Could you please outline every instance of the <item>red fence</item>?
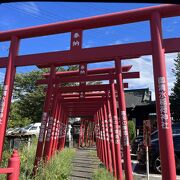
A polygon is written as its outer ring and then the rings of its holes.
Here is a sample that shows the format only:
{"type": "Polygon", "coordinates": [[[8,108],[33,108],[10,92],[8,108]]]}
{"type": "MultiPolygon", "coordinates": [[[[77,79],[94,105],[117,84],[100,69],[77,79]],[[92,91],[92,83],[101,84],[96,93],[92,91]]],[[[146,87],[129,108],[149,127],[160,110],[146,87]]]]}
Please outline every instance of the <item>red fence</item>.
{"type": "Polygon", "coordinates": [[[14,150],[12,155],[8,162],[8,167],[6,168],[0,168],[0,174],[7,174],[7,180],[17,180],[19,179],[20,171],[20,158],[18,154],[17,150],[14,150]]]}

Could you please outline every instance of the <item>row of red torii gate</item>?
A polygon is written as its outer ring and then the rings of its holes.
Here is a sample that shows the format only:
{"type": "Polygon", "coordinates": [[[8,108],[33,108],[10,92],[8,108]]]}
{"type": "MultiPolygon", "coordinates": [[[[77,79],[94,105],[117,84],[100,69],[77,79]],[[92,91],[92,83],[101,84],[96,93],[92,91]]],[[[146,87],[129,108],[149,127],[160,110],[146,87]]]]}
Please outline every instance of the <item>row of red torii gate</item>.
{"type": "MultiPolygon", "coordinates": [[[[2,159],[3,147],[13,88],[16,67],[23,66],[35,65],[41,68],[50,68],[50,72],[43,75],[43,80],[38,80],[37,84],[46,84],[47,88],[45,89],[46,95],[45,99],[40,131],[34,165],[34,175],[38,169],[38,164],[42,159],[46,162],[52,157],[56,150],[62,150],[65,143],[65,134],[68,117],[81,117],[95,123],[94,131],[96,138],[97,155],[109,171],[119,180],[123,179],[123,175],[121,159],[121,145],[120,141],[122,140],[125,178],[129,180],[133,179],[130,152],[125,101],[124,92],[124,88],[128,88],[128,83],[123,83],[123,79],[140,78],[139,72],[129,72],[132,66],[122,66],[122,60],[137,58],[144,55],[152,55],[153,59],[153,67],[155,90],[156,100],[157,120],[159,136],[160,152],[162,175],[163,180],[176,180],[176,171],[172,133],[169,103],[165,61],[165,53],[176,52],[180,51],[180,38],[162,39],[162,32],[161,19],[180,15],[180,5],[162,5],[156,6],[103,15],[92,17],[44,25],[14,30],[2,32],[0,32],[0,42],[11,41],[8,57],[0,58],[0,68],[6,68],[0,116],[0,160],[2,159]],[[150,21],[151,41],[132,43],[91,48],[82,48],[82,44],[83,30],[116,25],[132,23],[142,21],[150,21]],[[70,50],[44,53],[23,55],[18,55],[19,43],[21,39],[62,33],[71,32],[71,41],[70,50]],[[105,61],[115,61],[115,68],[87,69],[87,63],[102,62],[105,61]],[[79,64],[79,71],[57,72],[55,67],[75,64],[79,64]],[[87,85],[86,81],[102,81],[107,79],[109,84],[91,85],[87,85]],[[79,86],[72,86],[62,87],[61,83],[79,82],[79,86]],[[116,101],[119,103],[119,112],[117,112],[116,101]]],[[[19,163],[17,152],[14,153],[7,169],[1,168],[0,173],[8,173],[8,179],[14,180],[18,179],[19,173],[18,171],[19,163]]]]}

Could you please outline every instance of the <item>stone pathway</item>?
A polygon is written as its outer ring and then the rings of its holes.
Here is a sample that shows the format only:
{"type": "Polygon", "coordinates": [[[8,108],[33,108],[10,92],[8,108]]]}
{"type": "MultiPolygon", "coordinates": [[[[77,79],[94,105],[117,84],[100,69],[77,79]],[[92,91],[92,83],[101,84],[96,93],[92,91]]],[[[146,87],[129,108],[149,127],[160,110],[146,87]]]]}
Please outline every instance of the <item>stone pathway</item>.
{"type": "MultiPolygon", "coordinates": [[[[69,179],[72,180],[92,180],[92,175],[93,173],[98,167],[101,163],[98,158],[91,155],[91,151],[94,151],[95,153],[96,149],[94,148],[85,148],[81,149],[77,149],[75,158],[73,161],[73,166],[71,174],[69,179]]],[[[147,179],[145,171],[141,170],[142,169],[137,167],[139,166],[135,166],[135,168],[133,164],[133,174],[134,180],[145,180],[147,179]]],[[[157,174],[150,174],[150,180],[161,180],[162,178],[162,176],[157,174]]],[[[177,180],[180,180],[180,176],[177,176],[177,180]]],[[[132,161],[132,165],[134,162],[135,161],[132,161]]],[[[135,164],[137,164],[136,162],[135,164]]]]}
{"type": "Polygon", "coordinates": [[[86,148],[82,149],[77,149],[76,153],[76,157],[75,158],[73,161],[73,166],[72,171],[70,176],[70,180],[88,180],[92,179],[92,175],[95,169],[97,169],[100,162],[96,157],[92,157],[90,154],[90,151],[95,151],[95,148],[86,148]]]}

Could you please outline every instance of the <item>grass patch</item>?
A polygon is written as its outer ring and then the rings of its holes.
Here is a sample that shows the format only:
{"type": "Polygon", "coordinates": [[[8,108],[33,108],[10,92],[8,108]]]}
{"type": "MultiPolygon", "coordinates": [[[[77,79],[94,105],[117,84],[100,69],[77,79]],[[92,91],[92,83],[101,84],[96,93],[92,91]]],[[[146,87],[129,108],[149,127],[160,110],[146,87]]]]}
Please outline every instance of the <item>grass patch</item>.
{"type": "Polygon", "coordinates": [[[92,179],[95,180],[115,180],[115,179],[112,174],[109,173],[108,170],[107,170],[103,167],[98,167],[97,171],[96,169],[95,172],[94,171],[93,175],[92,179]]]}
{"type": "MultiPolygon", "coordinates": [[[[106,169],[103,164],[100,163],[96,170],[94,171],[92,176],[92,180],[115,180],[115,179],[111,173],[107,170],[106,169]]],[[[98,161],[97,154],[97,152],[92,150],[89,152],[89,155],[93,158],[97,158],[97,162],[98,161]]]]}
{"type": "Polygon", "coordinates": [[[97,158],[97,152],[93,150],[91,150],[90,149],[89,154],[92,158],[97,158]]]}
{"type": "Polygon", "coordinates": [[[19,149],[20,161],[21,159],[20,171],[20,180],[28,180],[32,179],[31,175],[32,173],[34,162],[35,156],[37,145],[37,139],[34,139],[32,144],[29,148],[26,144],[20,151],[19,149]]]}
{"type": "MultiPolygon", "coordinates": [[[[39,168],[39,170],[35,178],[31,176],[32,173],[35,156],[37,144],[37,139],[34,139],[34,140],[31,146],[29,147],[26,145],[22,148],[18,150],[18,152],[20,156],[21,161],[20,172],[20,180],[51,180],[49,179],[58,180],[64,180],[68,179],[69,176],[71,171],[72,165],[72,161],[75,155],[75,149],[71,148],[65,148],[63,151],[55,153],[55,154],[51,159],[46,165],[41,164],[39,168]]],[[[5,150],[3,154],[3,160],[1,164],[1,167],[7,167],[8,160],[12,153],[12,150],[5,150]]],[[[6,175],[0,175],[0,180],[6,180],[6,175]]]]}
{"type": "Polygon", "coordinates": [[[51,180],[49,179],[58,180],[68,180],[68,178],[70,174],[72,167],[72,161],[75,155],[75,149],[71,148],[65,148],[62,152],[58,153],[56,153],[48,163],[46,166],[44,166],[42,165],[39,169],[37,176],[34,178],[37,180],[51,180]]]}
{"type": "MultiPolygon", "coordinates": [[[[8,160],[11,156],[12,152],[11,150],[8,150],[4,152],[3,155],[1,165],[0,167],[2,168],[6,168],[8,164],[8,160]]],[[[7,175],[5,174],[0,174],[0,180],[6,180],[7,175]]]]}

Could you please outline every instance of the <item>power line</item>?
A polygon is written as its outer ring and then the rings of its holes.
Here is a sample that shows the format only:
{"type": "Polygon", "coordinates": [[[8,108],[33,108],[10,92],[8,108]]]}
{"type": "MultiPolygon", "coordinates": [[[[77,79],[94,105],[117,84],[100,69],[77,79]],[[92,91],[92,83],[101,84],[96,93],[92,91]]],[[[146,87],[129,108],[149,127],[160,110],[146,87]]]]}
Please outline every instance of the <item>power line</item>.
{"type": "Polygon", "coordinates": [[[104,13],[108,13],[103,11],[111,11],[108,9],[102,8],[91,5],[93,4],[89,4],[85,6],[89,7],[93,9],[96,9],[102,11],[104,13]]]}
{"type": "MultiPolygon", "coordinates": [[[[43,13],[39,13],[41,14],[41,16],[39,16],[35,14],[33,14],[24,10],[21,8],[7,5],[3,5],[8,8],[14,9],[19,12],[22,13],[27,14],[36,18],[36,20],[40,20],[39,21],[44,23],[45,22],[50,23],[48,22],[53,21],[55,20],[53,19],[52,21],[52,18],[53,17],[54,18],[54,16],[52,16],[51,17],[51,18],[47,17],[48,14],[50,14],[50,11],[44,10],[43,9],[44,15],[45,13],[44,17],[45,15],[44,19],[42,16],[43,13]]],[[[32,7],[27,5],[28,4],[24,4],[20,3],[22,4],[21,6],[25,8],[29,8],[31,12],[32,11],[33,13],[33,11],[35,12],[32,7]]],[[[93,33],[95,33],[94,37],[92,34],[88,36],[93,36],[94,39],[95,35],[101,36],[103,35],[99,33],[94,31],[93,33]]],[[[81,10],[81,14],[84,14],[83,10],[82,12],[81,10]]],[[[69,8],[70,7],[66,5],[64,6],[67,7],[69,8]]],[[[64,17],[64,21],[66,19],[68,19],[64,17]]],[[[73,7],[71,6],[70,6],[71,9],[73,7]]]]}
{"type": "Polygon", "coordinates": [[[26,8],[27,9],[28,7],[30,13],[31,12],[33,15],[33,12],[35,16],[35,13],[37,16],[42,18],[43,20],[46,19],[49,21],[54,21],[54,19],[57,19],[57,16],[53,16],[50,14],[45,12],[44,10],[42,11],[38,14],[36,14],[36,13],[38,12],[34,9],[32,8],[34,7],[27,5],[29,4],[21,3],[20,6],[17,7],[17,8],[27,12],[25,9],[26,8]]]}
{"type": "MultiPolygon", "coordinates": [[[[42,10],[40,14],[39,15],[35,14],[35,11],[32,6],[27,6],[29,5],[24,3],[22,4],[22,3],[20,4],[22,8],[18,7],[15,7],[11,5],[3,4],[4,7],[12,9],[17,11],[21,13],[27,14],[36,18],[35,20],[37,20],[44,23],[45,22],[49,23],[50,22],[54,21],[55,17],[57,20],[58,15],[54,13],[53,13],[50,11],[45,10],[41,8],[40,10],[42,10]],[[31,12],[34,12],[34,14],[26,11],[26,10],[22,9],[24,8],[29,8],[31,12]],[[50,17],[47,17],[48,16],[50,17]]],[[[103,32],[98,33],[96,29],[92,32],[94,33],[92,34],[87,35],[94,38],[92,39],[93,41],[95,36],[96,38],[96,34],[98,37],[101,37],[105,35],[105,34],[101,33],[103,32]]],[[[86,7],[87,6],[94,9],[100,9],[102,8],[98,8],[91,5],[87,5],[86,3],[86,7]]],[[[87,15],[87,11],[79,10],[78,11],[79,13],[84,15],[85,12],[87,15]]],[[[69,5],[62,5],[61,3],[61,6],[67,7],[69,10],[69,8],[73,9],[73,7],[69,5]]],[[[67,19],[67,18],[63,16],[63,17],[61,15],[61,19],[62,17],[64,21],[65,20],[67,19]]]]}
{"type": "MultiPolygon", "coordinates": [[[[40,7],[41,14],[40,12],[40,14],[50,17],[54,19],[58,19],[59,20],[58,18],[60,18],[64,20],[68,20],[69,18],[66,17],[61,15],[60,17],[60,15],[55,13],[51,11],[49,11],[46,9],[42,9],[42,7],[40,7]]],[[[32,7],[27,5],[29,4],[23,3],[24,6],[30,8],[32,7]]]]}
{"type": "Polygon", "coordinates": [[[42,19],[42,18],[35,15],[26,11],[24,11],[21,9],[19,9],[15,7],[10,5],[11,6],[4,4],[3,4],[2,8],[3,7],[14,10],[18,12],[32,16],[36,18],[35,20],[37,20],[41,22],[42,23],[43,22],[44,24],[45,20],[48,24],[49,22],[50,21],[46,21],[45,19],[42,19]]]}

